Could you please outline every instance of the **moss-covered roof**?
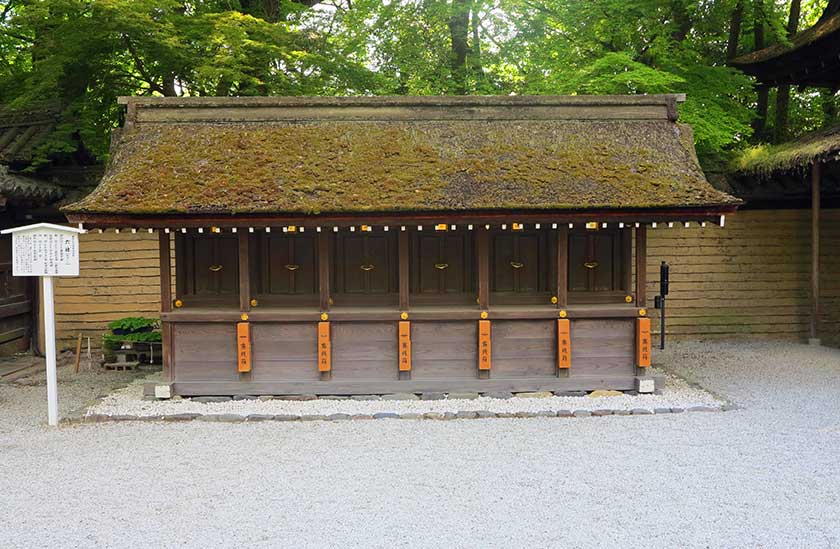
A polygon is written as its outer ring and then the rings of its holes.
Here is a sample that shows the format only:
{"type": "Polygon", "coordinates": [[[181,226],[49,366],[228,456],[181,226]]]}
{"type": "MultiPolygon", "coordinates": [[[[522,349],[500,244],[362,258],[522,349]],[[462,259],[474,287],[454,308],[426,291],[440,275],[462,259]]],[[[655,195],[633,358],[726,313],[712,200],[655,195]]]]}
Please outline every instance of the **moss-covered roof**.
{"type": "Polygon", "coordinates": [[[325,120],[237,122],[146,122],[126,128],[113,155],[111,164],[98,188],[83,200],[64,209],[71,214],[324,214],[372,212],[522,210],[662,209],[732,205],[739,201],[713,188],[706,180],[696,160],[690,129],[668,119],[554,120],[412,119],[396,116],[394,120],[325,120]]]}
{"type": "Polygon", "coordinates": [[[797,140],[777,145],[761,145],[747,149],[734,160],[733,171],[738,174],[768,177],[776,173],[808,168],[815,160],[826,161],[840,158],[840,124],[810,133],[797,140]]]}

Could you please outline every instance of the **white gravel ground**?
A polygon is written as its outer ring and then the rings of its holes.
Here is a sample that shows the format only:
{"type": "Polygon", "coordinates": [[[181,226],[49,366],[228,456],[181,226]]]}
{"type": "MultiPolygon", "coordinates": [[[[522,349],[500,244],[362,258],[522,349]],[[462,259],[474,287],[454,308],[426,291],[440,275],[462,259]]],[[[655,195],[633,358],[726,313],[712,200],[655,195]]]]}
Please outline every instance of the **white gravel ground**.
{"type": "Polygon", "coordinates": [[[43,425],[44,387],[0,386],[0,542],[1,547],[324,547],[499,547],[839,547],[840,535],[840,350],[777,343],[727,344],[690,343],[676,346],[658,360],[745,408],[733,412],[563,419],[497,419],[466,421],[385,421],[222,423],[104,423],[51,430],[43,425]]]}
{"type": "Polygon", "coordinates": [[[668,375],[665,390],[659,395],[650,394],[592,397],[588,396],[527,398],[518,397],[506,399],[482,397],[475,399],[420,400],[327,400],[323,399],[307,401],[271,400],[244,400],[213,403],[198,402],[191,399],[152,401],[142,399],[143,379],[138,380],[124,389],[114,392],[97,405],[90,408],[87,413],[112,416],[129,415],[148,417],[185,413],[212,414],[233,414],[245,416],[252,414],[279,415],[309,415],[399,413],[456,412],[462,411],[519,412],[594,410],[604,409],[621,410],[645,409],[652,411],[658,408],[678,408],[685,409],[696,406],[719,407],[724,403],[707,392],[676,377],[668,375]]]}

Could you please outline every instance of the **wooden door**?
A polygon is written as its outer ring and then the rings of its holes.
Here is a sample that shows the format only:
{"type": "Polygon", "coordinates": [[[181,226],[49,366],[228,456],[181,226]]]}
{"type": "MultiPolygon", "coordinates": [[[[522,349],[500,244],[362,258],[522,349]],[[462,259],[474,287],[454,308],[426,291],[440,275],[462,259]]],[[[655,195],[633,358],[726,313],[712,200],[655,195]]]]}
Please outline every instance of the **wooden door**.
{"type": "Polygon", "coordinates": [[[261,278],[258,294],[272,296],[281,295],[290,296],[311,295],[316,293],[318,289],[317,276],[317,259],[315,237],[307,235],[282,236],[266,235],[262,240],[260,248],[262,252],[258,259],[263,263],[260,270],[261,278]]]}
{"type": "Polygon", "coordinates": [[[186,305],[234,304],[238,298],[239,287],[238,260],[238,238],[234,235],[178,235],[176,242],[176,274],[177,296],[182,299],[186,305]]]}
{"type": "Polygon", "coordinates": [[[33,282],[39,279],[32,277],[13,277],[12,269],[11,236],[2,236],[0,240],[0,356],[5,356],[19,352],[27,351],[30,346],[30,339],[32,331],[33,282]]]}
{"type": "Polygon", "coordinates": [[[624,287],[623,275],[628,267],[627,262],[628,251],[623,249],[627,244],[621,237],[621,231],[588,231],[570,234],[569,241],[568,290],[572,292],[604,295],[610,293],[621,294],[628,289],[624,287]]]}
{"type": "Polygon", "coordinates": [[[535,232],[519,234],[496,234],[493,240],[492,257],[493,276],[492,285],[492,291],[498,293],[532,294],[544,292],[548,290],[547,284],[551,270],[549,261],[545,234],[535,232]]]}
{"type": "Polygon", "coordinates": [[[351,297],[350,301],[381,301],[396,295],[398,284],[398,275],[396,261],[396,242],[395,233],[387,234],[351,234],[339,235],[336,244],[336,259],[333,274],[333,284],[338,305],[341,301],[348,304],[346,299],[342,300],[340,293],[351,297]]]}
{"type": "Polygon", "coordinates": [[[472,253],[468,235],[462,234],[428,234],[417,235],[412,255],[413,272],[411,285],[413,293],[432,296],[470,293],[474,291],[472,280],[472,253]]]}

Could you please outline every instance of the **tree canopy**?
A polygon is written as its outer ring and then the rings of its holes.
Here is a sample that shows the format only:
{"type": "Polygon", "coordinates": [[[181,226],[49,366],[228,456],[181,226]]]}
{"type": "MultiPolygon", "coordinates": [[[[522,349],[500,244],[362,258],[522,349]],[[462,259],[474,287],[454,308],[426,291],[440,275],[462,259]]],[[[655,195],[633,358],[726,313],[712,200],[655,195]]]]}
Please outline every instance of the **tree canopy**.
{"type": "Polygon", "coordinates": [[[107,158],[110,130],[119,124],[118,95],[357,95],[402,94],[585,94],[687,93],[680,118],[694,127],[697,150],[707,169],[718,169],[731,153],[755,141],[780,141],[836,120],[838,99],[832,90],[757,89],[752,80],[726,64],[734,55],[787,40],[794,33],[811,25],[821,16],[828,0],[496,0],[23,0],[0,1],[0,103],[13,108],[47,104],[59,110],[59,127],[39,149],[34,165],[73,160],[81,150],[101,162],[107,158]]]}

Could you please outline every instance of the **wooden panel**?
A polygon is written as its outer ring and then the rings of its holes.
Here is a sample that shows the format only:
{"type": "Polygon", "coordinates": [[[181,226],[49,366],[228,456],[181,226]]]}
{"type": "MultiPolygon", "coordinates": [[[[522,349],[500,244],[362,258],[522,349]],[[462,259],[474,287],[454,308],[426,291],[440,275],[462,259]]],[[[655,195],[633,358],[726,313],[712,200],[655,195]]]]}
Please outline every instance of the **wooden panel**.
{"type": "MultiPolygon", "coordinates": [[[[710,225],[703,229],[693,223],[688,229],[676,223],[672,229],[661,224],[655,229],[648,229],[647,288],[649,314],[657,315],[652,306],[653,296],[658,293],[659,265],[663,259],[671,264],[671,292],[668,298],[668,338],[771,338],[803,341],[807,336],[809,319],[810,213],[808,209],[794,210],[748,210],[727,217],[724,229],[710,225]]],[[[823,209],[821,220],[821,339],[840,346],[840,243],[840,209],[823,209]]],[[[659,320],[653,316],[652,329],[655,338],[659,331],[659,320]]]]}
{"type": "Polygon", "coordinates": [[[491,322],[488,320],[478,320],[478,370],[490,370],[492,361],[491,327],[491,322]]]}
{"type": "Polygon", "coordinates": [[[336,381],[374,379],[396,379],[398,372],[398,354],[397,347],[394,343],[397,339],[397,322],[375,322],[341,323],[335,322],[333,326],[332,340],[333,358],[332,379],[336,381]]]}
{"type": "Polygon", "coordinates": [[[566,319],[557,319],[557,367],[562,370],[571,368],[571,350],[570,327],[570,320],[566,319]]]}
{"type": "Polygon", "coordinates": [[[398,334],[399,371],[411,371],[411,354],[410,321],[399,321],[398,334]]]}
{"type": "Polygon", "coordinates": [[[318,372],[327,372],[331,371],[332,360],[331,353],[331,337],[330,322],[318,322],[318,372]]]}
{"type": "Polygon", "coordinates": [[[571,360],[575,367],[570,370],[571,376],[602,375],[629,375],[635,372],[635,319],[599,320],[571,320],[570,336],[573,343],[571,351],[571,360]]]}
{"type": "Polygon", "coordinates": [[[240,378],[237,369],[237,346],[236,327],[232,324],[173,324],[173,373],[176,381],[236,381],[240,378]]]}
{"type": "Polygon", "coordinates": [[[251,322],[253,345],[253,363],[252,380],[256,382],[269,381],[315,381],[319,379],[318,364],[318,328],[314,322],[302,323],[259,323],[251,322]]]}
{"type": "Polygon", "coordinates": [[[638,318],[636,322],[636,366],[644,368],[651,366],[651,354],[652,350],[651,333],[651,320],[648,318],[638,318]]]}
{"type": "Polygon", "coordinates": [[[250,326],[248,322],[237,323],[237,357],[238,371],[241,373],[250,372],[252,368],[251,359],[251,347],[250,326]]]}
{"type": "Polygon", "coordinates": [[[497,378],[534,377],[548,376],[555,377],[557,368],[556,349],[556,326],[553,320],[534,321],[530,320],[493,320],[492,325],[492,377],[497,378]]]}
{"type": "Polygon", "coordinates": [[[412,365],[412,379],[449,379],[454,378],[471,379],[475,377],[477,358],[477,325],[474,321],[458,322],[429,322],[411,321],[411,335],[413,356],[412,365]]]}

